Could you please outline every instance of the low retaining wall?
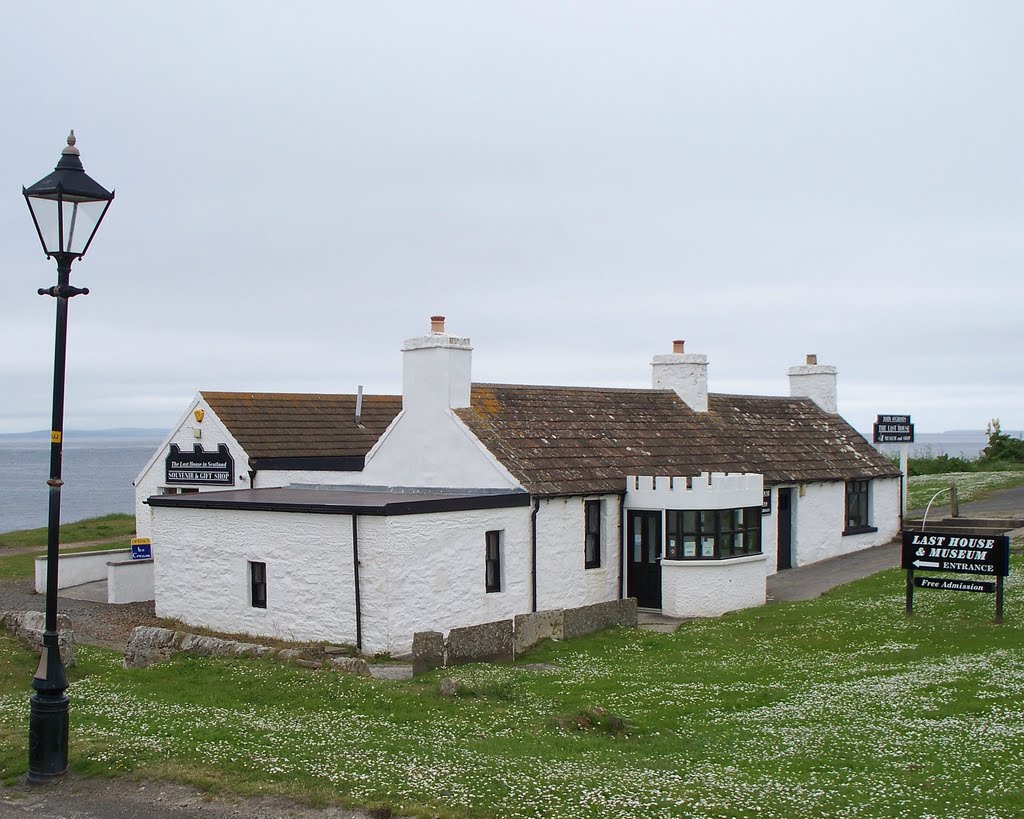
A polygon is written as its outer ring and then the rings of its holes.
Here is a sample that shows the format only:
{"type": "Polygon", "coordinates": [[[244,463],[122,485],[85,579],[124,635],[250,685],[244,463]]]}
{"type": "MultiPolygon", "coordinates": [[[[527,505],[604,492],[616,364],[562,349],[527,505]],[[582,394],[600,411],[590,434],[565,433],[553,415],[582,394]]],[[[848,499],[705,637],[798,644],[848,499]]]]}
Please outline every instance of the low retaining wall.
{"type": "MultiPolygon", "coordinates": [[[[299,650],[291,649],[280,649],[258,644],[229,640],[162,628],[139,626],[133,629],[123,660],[124,668],[144,668],[167,659],[179,652],[187,652],[201,656],[226,657],[247,657],[275,659],[292,662],[311,668],[325,667],[299,650]]],[[[370,677],[369,663],[361,658],[336,656],[328,658],[325,662],[331,669],[370,677]]]]}
{"type": "MultiPolygon", "coordinates": [[[[117,549],[113,550],[60,554],[58,562],[58,588],[61,589],[86,583],[108,579],[107,563],[131,561],[131,549],[117,549]]],[[[35,592],[42,594],[46,592],[47,556],[35,557],[35,592]]]]}
{"type": "Polygon", "coordinates": [[[433,669],[476,662],[507,662],[519,657],[547,639],[571,639],[615,626],[637,627],[637,606],[635,598],[628,598],[568,609],[556,609],[521,615],[511,619],[452,629],[446,639],[441,632],[416,632],[413,639],[413,674],[421,674],[433,669]]]}
{"type": "MultiPolygon", "coordinates": [[[[58,570],[58,590],[102,580],[107,580],[107,603],[117,604],[155,600],[153,559],[133,560],[130,548],[113,550],[60,554],[58,570]]],[[[35,557],[35,591],[43,595],[46,590],[47,556],[35,557]]]]}
{"type": "Polygon", "coordinates": [[[106,563],[107,593],[107,603],[116,604],[150,601],[155,599],[153,558],[148,559],[121,561],[114,561],[106,563]]]}

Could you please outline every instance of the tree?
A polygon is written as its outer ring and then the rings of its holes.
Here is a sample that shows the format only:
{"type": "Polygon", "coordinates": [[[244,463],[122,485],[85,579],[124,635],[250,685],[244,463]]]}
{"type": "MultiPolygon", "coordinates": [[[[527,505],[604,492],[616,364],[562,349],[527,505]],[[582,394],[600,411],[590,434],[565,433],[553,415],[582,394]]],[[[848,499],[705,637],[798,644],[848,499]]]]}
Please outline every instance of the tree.
{"type": "Polygon", "coordinates": [[[993,418],[988,424],[986,430],[989,442],[981,454],[982,460],[989,461],[1014,462],[1020,463],[1024,461],[1024,439],[1016,438],[1002,432],[998,418],[993,418]]]}

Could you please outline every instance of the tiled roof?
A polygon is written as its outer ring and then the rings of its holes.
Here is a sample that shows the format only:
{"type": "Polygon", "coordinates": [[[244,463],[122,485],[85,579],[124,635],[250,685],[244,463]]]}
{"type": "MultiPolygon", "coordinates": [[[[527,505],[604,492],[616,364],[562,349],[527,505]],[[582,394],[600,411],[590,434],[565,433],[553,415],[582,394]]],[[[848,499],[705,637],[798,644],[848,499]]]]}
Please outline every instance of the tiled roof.
{"type": "Polygon", "coordinates": [[[356,395],[214,392],[205,392],[201,395],[252,459],[285,458],[360,458],[367,453],[402,408],[402,396],[363,395],[360,424],[355,419],[356,395]]]}
{"type": "Polygon", "coordinates": [[[626,474],[688,476],[705,470],[762,473],[769,484],[899,476],[899,471],[841,417],[824,412],[809,398],[709,395],[709,412],[694,413],[673,391],[473,384],[470,408],[458,410],[459,417],[507,469],[534,495],[582,494],[624,491],[626,474]]]}

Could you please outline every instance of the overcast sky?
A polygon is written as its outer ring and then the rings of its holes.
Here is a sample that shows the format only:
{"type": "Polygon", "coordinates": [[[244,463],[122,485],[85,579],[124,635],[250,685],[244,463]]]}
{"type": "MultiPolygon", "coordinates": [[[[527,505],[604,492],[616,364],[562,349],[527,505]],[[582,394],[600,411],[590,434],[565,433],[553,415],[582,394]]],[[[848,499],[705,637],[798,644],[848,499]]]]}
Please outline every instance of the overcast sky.
{"type": "Polygon", "coordinates": [[[676,337],[707,356],[713,392],[786,394],[786,369],[811,353],[839,369],[839,411],[864,431],[877,413],[911,413],[919,431],[982,427],[994,415],[1008,428],[1024,428],[1024,5],[1019,2],[764,2],[186,2],[11,4],[0,27],[3,126],[0,130],[0,432],[48,429],[53,357],[54,300],[35,294],[55,281],[55,263],[44,258],[19,190],[49,173],[74,127],[86,172],[118,194],[89,253],[72,270],[72,282],[93,291],[71,301],[66,427],[171,426],[200,389],[318,392],[400,392],[402,339],[426,332],[430,314],[445,314],[450,332],[472,337],[475,381],[649,387],[651,355],[669,352],[676,337]]]}

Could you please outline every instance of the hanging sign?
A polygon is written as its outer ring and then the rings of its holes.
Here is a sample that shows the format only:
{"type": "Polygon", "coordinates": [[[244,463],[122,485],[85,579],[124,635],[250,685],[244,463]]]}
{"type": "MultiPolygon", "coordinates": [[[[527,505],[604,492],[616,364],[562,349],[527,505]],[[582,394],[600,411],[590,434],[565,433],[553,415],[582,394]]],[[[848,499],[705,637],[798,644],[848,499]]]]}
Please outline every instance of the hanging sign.
{"type": "Polygon", "coordinates": [[[909,415],[902,415],[888,414],[886,415],[878,415],[873,428],[873,443],[914,443],[914,426],[909,415]]]}
{"type": "Polygon", "coordinates": [[[216,452],[206,452],[200,444],[194,445],[192,452],[182,452],[177,444],[171,444],[169,453],[166,459],[166,472],[165,479],[167,484],[213,485],[234,486],[234,462],[226,444],[220,444],[216,452]]]}
{"type": "Polygon", "coordinates": [[[762,500],[762,507],[761,511],[762,515],[770,515],[772,511],[772,491],[770,487],[763,489],[762,500]]]}

